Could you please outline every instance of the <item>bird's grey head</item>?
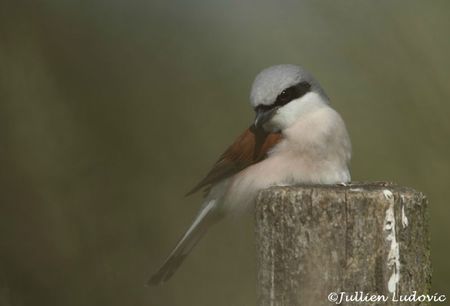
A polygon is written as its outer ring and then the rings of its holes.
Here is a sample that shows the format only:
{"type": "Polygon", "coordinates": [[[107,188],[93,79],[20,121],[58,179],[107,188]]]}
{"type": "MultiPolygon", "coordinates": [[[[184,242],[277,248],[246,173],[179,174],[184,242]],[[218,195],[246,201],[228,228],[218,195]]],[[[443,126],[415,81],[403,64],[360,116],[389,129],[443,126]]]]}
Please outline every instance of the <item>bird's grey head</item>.
{"type": "Polygon", "coordinates": [[[299,66],[286,64],[273,66],[265,69],[256,76],[251,89],[250,102],[256,113],[255,127],[263,127],[271,131],[279,131],[289,126],[302,114],[313,107],[321,106],[328,103],[328,98],[320,85],[309,72],[299,66]]]}

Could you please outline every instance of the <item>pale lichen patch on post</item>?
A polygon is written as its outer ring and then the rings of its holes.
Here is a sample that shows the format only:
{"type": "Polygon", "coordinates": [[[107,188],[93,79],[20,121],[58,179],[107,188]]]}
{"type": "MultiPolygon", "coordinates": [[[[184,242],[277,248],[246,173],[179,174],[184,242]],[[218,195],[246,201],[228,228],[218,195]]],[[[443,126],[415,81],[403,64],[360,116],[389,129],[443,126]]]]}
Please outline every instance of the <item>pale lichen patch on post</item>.
{"type": "Polygon", "coordinates": [[[402,213],[401,217],[402,221],[402,227],[404,228],[408,226],[408,219],[405,213],[405,199],[404,195],[401,195],[401,208],[402,213]]]}
{"type": "Polygon", "coordinates": [[[390,190],[384,189],[383,193],[386,199],[388,200],[389,206],[385,213],[384,229],[387,233],[386,240],[390,242],[390,247],[387,259],[387,264],[390,269],[392,269],[392,273],[389,279],[388,284],[388,290],[392,293],[396,293],[398,283],[400,279],[400,258],[399,245],[397,241],[396,234],[396,227],[394,207],[395,199],[394,201],[394,196],[390,190]]]}

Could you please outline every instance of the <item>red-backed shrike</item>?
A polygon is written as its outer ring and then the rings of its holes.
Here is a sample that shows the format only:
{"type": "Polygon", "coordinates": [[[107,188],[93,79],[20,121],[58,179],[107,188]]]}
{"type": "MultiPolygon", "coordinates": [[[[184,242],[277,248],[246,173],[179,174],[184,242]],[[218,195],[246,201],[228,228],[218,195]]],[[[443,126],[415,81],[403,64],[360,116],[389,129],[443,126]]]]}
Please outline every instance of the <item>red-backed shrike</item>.
{"type": "Polygon", "coordinates": [[[302,68],[294,65],[277,65],[264,70],[257,75],[251,90],[250,101],[256,115],[254,123],[240,135],[234,143],[223,153],[204,179],[195,186],[188,195],[202,189],[206,192],[203,205],[193,223],[182,237],[161,268],[152,277],[148,283],[156,285],[169,279],[208,228],[227,214],[240,212],[252,206],[258,191],[276,185],[313,184],[326,184],[345,183],[350,181],[349,163],[351,156],[351,143],[344,122],[338,113],[330,106],[328,97],[313,76],[302,68]]]}

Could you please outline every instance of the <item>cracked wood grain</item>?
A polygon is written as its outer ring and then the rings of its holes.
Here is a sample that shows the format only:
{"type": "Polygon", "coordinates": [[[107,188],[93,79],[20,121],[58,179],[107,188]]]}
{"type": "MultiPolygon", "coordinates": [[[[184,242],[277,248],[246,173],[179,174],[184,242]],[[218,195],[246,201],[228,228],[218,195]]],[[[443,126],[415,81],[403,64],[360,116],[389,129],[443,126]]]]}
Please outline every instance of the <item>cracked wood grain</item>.
{"type": "MultiPolygon", "coordinates": [[[[307,305],[331,305],[327,298],[330,292],[350,292],[361,291],[365,293],[389,295],[411,294],[414,290],[421,294],[429,294],[431,275],[428,226],[427,221],[427,199],[423,194],[412,189],[381,182],[377,183],[361,183],[344,186],[337,185],[329,186],[274,187],[262,191],[258,197],[256,207],[256,231],[258,274],[258,305],[307,305]]],[[[387,303],[382,305],[402,305],[402,303],[387,303]]]]}

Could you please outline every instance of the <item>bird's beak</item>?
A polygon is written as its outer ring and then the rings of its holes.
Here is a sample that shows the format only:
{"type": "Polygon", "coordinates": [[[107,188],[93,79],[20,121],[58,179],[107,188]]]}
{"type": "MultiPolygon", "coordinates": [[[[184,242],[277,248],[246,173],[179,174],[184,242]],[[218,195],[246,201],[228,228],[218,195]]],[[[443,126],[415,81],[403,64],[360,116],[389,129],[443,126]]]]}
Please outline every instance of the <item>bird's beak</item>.
{"type": "Polygon", "coordinates": [[[274,108],[267,110],[259,110],[257,111],[254,123],[254,126],[258,129],[260,129],[264,127],[265,123],[269,121],[275,114],[279,107],[274,107],[274,108]]]}

